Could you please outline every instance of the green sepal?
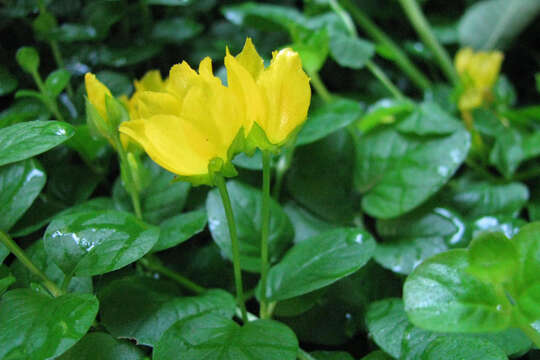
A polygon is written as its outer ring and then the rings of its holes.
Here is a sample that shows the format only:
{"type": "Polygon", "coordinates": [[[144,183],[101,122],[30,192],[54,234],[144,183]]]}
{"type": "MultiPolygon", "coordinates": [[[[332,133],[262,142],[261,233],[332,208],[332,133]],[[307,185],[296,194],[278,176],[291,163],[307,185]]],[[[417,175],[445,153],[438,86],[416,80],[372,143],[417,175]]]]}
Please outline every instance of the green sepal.
{"type": "Polygon", "coordinates": [[[268,151],[274,154],[279,154],[282,147],[289,146],[295,142],[298,134],[302,128],[305,121],[295,128],[289,135],[286,139],[274,145],[268,138],[264,130],[256,123],[254,123],[246,139],[246,149],[245,151],[248,156],[252,156],[257,147],[262,151],[268,151]]]}
{"type": "Polygon", "coordinates": [[[221,158],[217,157],[210,160],[208,166],[208,173],[205,174],[188,176],[177,175],[174,181],[185,181],[189,182],[194,186],[206,185],[211,186],[215,186],[216,184],[215,179],[216,175],[228,178],[237,176],[239,174],[231,161],[234,156],[246,149],[246,143],[243,128],[241,128],[238,132],[230,146],[227,152],[227,161],[221,158]]]}
{"type": "Polygon", "coordinates": [[[92,136],[96,139],[102,137],[107,139],[112,144],[112,135],[109,131],[109,126],[105,119],[103,118],[93,104],[92,104],[85,95],[86,113],[86,118],[89,129],[92,136]]]}
{"type": "Polygon", "coordinates": [[[109,122],[108,122],[111,128],[112,133],[118,133],[118,128],[122,122],[129,120],[129,114],[124,105],[118,100],[112,96],[105,94],[105,102],[107,114],[109,122]]]}

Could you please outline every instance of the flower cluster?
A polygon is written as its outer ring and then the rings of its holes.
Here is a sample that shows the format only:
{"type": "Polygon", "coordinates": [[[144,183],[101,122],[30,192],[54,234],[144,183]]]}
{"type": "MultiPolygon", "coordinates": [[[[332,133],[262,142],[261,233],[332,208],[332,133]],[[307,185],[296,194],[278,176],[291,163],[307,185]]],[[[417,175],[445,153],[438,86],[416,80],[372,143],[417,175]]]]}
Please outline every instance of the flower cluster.
{"type": "MultiPolygon", "coordinates": [[[[150,71],[139,81],[135,82],[136,93],[129,99],[125,98],[121,100],[131,120],[114,124],[122,135],[130,138],[140,145],[156,163],[182,178],[195,184],[213,184],[213,173],[219,173],[224,176],[234,176],[236,172],[231,162],[232,158],[240,152],[252,153],[256,148],[274,152],[293,138],[306,119],[311,97],[309,78],[303,70],[299,54],[288,48],[274,52],[270,65],[266,68],[249,37],[238,56],[232,56],[227,49],[224,61],[227,72],[227,86],[223,85],[220,79],[213,74],[211,58],[204,58],[196,71],[185,62],[172,66],[167,79],[163,80],[158,71],[150,71]]],[[[86,74],[86,84],[89,104],[107,123],[111,124],[109,110],[112,97],[108,89],[91,74],[86,74]]],[[[98,130],[107,137],[106,131],[98,130]]]]}
{"type": "Polygon", "coordinates": [[[503,59],[503,55],[500,51],[484,52],[475,52],[470,48],[464,48],[457,53],[454,61],[456,70],[458,71],[463,89],[458,104],[459,110],[466,111],[482,106],[491,96],[491,90],[495,83],[498,77],[503,59]]]}

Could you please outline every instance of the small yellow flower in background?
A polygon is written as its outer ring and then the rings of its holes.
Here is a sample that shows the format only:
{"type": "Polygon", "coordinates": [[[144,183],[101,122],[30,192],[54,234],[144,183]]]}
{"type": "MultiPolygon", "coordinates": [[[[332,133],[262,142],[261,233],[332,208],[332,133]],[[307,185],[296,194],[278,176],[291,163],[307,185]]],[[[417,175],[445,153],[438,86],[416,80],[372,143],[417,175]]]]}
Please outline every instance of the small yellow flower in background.
{"type": "Polygon", "coordinates": [[[462,48],[456,55],[454,62],[462,83],[463,91],[459,100],[458,106],[461,111],[468,111],[481,106],[490,98],[492,89],[498,77],[504,56],[501,52],[497,51],[487,52],[475,52],[470,48],[462,48]]]}
{"type": "Polygon", "coordinates": [[[227,70],[228,85],[235,94],[243,109],[242,113],[245,132],[250,143],[264,150],[273,149],[284,144],[294,136],[306,120],[311,98],[311,89],[309,83],[309,78],[303,70],[299,54],[289,48],[274,52],[269,68],[264,68],[264,62],[257,52],[250,38],[248,38],[241,53],[234,57],[227,52],[225,59],[225,66],[227,70]]]}
{"type": "Polygon", "coordinates": [[[85,73],[85,84],[87,95],[87,105],[86,103],[88,125],[96,132],[106,138],[115,148],[115,138],[119,124],[127,119],[127,113],[123,105],[113,96],[108,88],[96,78],[95,74],[89,73],[85,73]]]}
{"type": "Polygon", "coordinates": [[[122,99],[128,110],[130,115],[130,119],[133,120],[140,118],[138,110],[138,99],[141,94],[146,91],[161,92],[166,92],[167,80],[162,80],[161,74],[159,70],[150,70],[139,80],[134,81],[135,91],[129,100],[128,98],[122,99]]]}
{"type": "Polygon", "coordinates": [[[213,75],[210,57],[200,62],[198,73],[185,62],[172,66],[166,86],[167,92],[147,91],[141,92],[137,100],[137,108],[140,118],[123,123],[120,127],[120,132],[128,136],[140,144],[154,161],[166,169],[195,184],[213,184],[212,172],[220,172],[225,176],[234,176],[236,172],[230,161],[235,154],[243,149],[238,144],[241,139],[242,118],[238,113],[238,103],[231,90],[223,85],[219,79],[213,75]]]}

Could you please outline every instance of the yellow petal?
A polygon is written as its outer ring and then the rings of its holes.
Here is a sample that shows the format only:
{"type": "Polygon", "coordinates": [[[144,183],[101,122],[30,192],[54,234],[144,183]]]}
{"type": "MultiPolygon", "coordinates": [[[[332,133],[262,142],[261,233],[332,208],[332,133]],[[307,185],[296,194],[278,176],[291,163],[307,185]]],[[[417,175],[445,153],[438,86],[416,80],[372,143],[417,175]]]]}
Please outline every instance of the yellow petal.
{"type": "Polygon", "coordinates": [[[120,126],[120,132],[130,137],[141,145],[152,159],[161,166],[174,173],[183,176],[193,176],[207,174],[209,161],[217,156],[212,145],[208,142],[206,137],[194,128],[190,123],[179,117],[167,115],[159,115],[147,119],[125,122],[120,126]]]}
{"type": "Polygon", "coordinates": [[[455,67],[458,72],[460,75],[466,72],[471,61],[474,55],[474,53],[472,49],[468,47],[467,48],[463,48],[459,50],[455,57],[454,61],[455,67]]]}
{"type": "Polygon", "coordinates": [[[85,73],[85,85],[88,99],[93,106],[97,109],[99,114],[104,120],[108,120],[105,102],[105,96],[107,95],[112,96],[108,88],[98,80],[94,74],[90,73],[85,73]]]}
{"type": "Polygon", "coordinates": [[[165,91],[165,83],[162,78],[159,70],[151,70],[146,73],[140,80],[135,80],[134,85],[137,91],[165,91]]]}
{"type": "Polygon", "coordinates": [[[138,93],[136,99],[137,103],[136,107],[138,114],[138,118],[148,118],[157,115],[170,115],[177,116],[180,114],[181,104],[176,97],[170,94],[161,92],[143,91],[145,92],[138,93]]]}
{"type": "Polygon", "coordinates": [[[474,88],[470,88],[463,92],[459,99],[458,108],[462,111],[468,111],[472,110],[481,106],[483,102],[483,92],[480,90],[474,88]]]}
{"type": "Polygon", "coordinates": [[[195,85],[200,84],[200,79],[196,72],[185,61],[180,64],[177,64],[172,67],[169,74],[169,79],[167,85],[167,91],[173,94],[181,101],[184,97],[190,88],[195,85]]]}
{"type": "Polygon", "coordinates": [[[246,135],[250,132],[254,122],[263,123],[267,113],[265,100],[262,93],[250,72],[240,64],[238,60],[232,56],[227,49],[225,60],[224,60],[227,71],[227,78],[228,86],[231,90],[239,103],[240,109],[239,114],[242,118],[242,122],[246,135]]]}
{"type": "Polygon", "coordinates": [[[259,55],[251,39],[252,38],[247,37],[243,50],[235,57],[238,61],[251,75],[256,80],[264,69],[264,61],[259,55]]]}
{"type": "Polygon", "coordinates": [[[266,98],[268,113],[266,121],[259,124],[265,132],[271,143],[276,144],[280,144],[288,139],[289,135],[306,120],[311,97],[311,91],[308,77],[303,70],[299,54],[290,49],[286,48],[274,54],[271,65],[261,73],[257,81],[258,85],[262,88],[266,98]]]}

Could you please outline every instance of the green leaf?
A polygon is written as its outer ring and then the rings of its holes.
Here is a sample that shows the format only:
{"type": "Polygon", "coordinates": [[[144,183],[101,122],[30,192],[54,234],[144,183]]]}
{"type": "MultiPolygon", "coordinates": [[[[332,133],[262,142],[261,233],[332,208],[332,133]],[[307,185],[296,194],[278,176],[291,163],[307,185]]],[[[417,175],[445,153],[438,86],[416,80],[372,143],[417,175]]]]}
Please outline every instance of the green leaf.
{"type": "Polygon", "coordinates": [[[2,190],[0,193],[0,202],[2,205],[0,208],[0,230],[8,231],[24,214],[30,207],[45,185],[46,179],[46,175],[41,165],[34,159],[27,160],[0,167],[0,186],[2,190]]]}
{"type": "Polygon", "coordinates": [[[387,170],[379,181],[362,200],[362,206],[365,212],[374,217],[386,219],[401,215],[415,208],[436,192],[452,177],[466,157],[470,144],[470,137],[467,131],[461,129],[446,137],[429,139],[408,151],[387,170]]]}
{"type": "Polygon", "coordinates": [[[517,301],[520,309],[529,319],[532,322],[540,318],[540,283],[537,276],[540,269],[540,222],[533,222],[521,228],[518,234],[512,240],[518,250],[519,268],[517,278],[514,282],[517,292],[517,301]]]}
{"type": "Polygon", "coordinates": [[[326,288],[322,288],[322,289],[314,291],[295,297],[285,300],[277,302],[273,314],[277,317],[292,317],[300,315],[311,309],[315,306],[321,301],[324,301],[323,298],[327,290],[326,288]]]}
{"type": "MultiPolygon", "coordinates": [[[[236,181],[229,181],[227,185],[238,233],[240,252],[240,261],[242,269],[253,272],[259,272],[260,268],[261,208],[262,194],[260,190],[236,181]]],[[[292,226],[286,214],[277,202],[271,199],[270,205],[269,251],[269,257],[270,263],[275,263],[291,242],[294,236],[292,226]]],[[[232,253],[228,225],[218,189],[214,189],[209,192],[206,203],[206,207],[210,232],[214,240],[228,259],[232,259],[232,253]]]]}
{"type": "Polygon", "coordinates": [[[18,85],[18,81],[16,77],[7,70],[4,66],[0,65],[0,96],[2,96],[6,95],[10,93],[16,89],[18,85]]]}
{"type": "Polygon", "coordinates": [[[189,212],[180,214],[166,220],[160,224],[160,234],[159,239],[152,249],[153,252],[160,251],[173,247],[189,239],[205,229],[207,222],[207,215],[205,210],[196,210],[189,212]]]}
{"type": "Polygon", "coordinates": [[[22,47],[17,50],[16,59],[20,67],[25,71],[30,74],[37,73],[40,61],[38,51],[33,47],[22,47]]]}
{"type": "Polygon", "coordinates": [[[172,6],[185,6],[191,3],[194,0],[148,0],[147,3],[151,5],[155,5],[172,6]]]}
{"type": "Polygon", "coordinates": [[[205,358],[216,360],[234,359],[239,360],[295,360],[298,349],[298,341],[292,331],[284,325],[278,322],[270,320],[256,320],[240,326],[233,321],[220,315],[210,313],[187,318],[174,324],[165,333],[155,349],[153,359],[158,360],[167,360],[177,358],[185,360],[198,360],[205,358]]]}
{"type": "Polygon", "coordinates": [[[397,125],[397,129],[401,132],[408,134],[413,134],[421,136],[432,135],[447,135],[459,130],[459,121],[450,115],[433,102],[423,102],[408,116],[397,125]]]}
{"type": "Polygon", "coordinates": [[[71,75],[67,70],[63,69],[59,69],[54,71],[47,76],[45,83],[45,87],[49,94],[53,97],[57,97],[64,89],[68,85],[71,75]]]}
{"type": "Polygon", "coordinates": [[[173,17],[156,22],[152,28],[151,37],[155,40],[168,43],[179,44],[200,34],[204,27],[199,23],[189,18],[173,17]]]}
{"type": "Polygon", "coordinates": [[[474,360],[507,360],[508,358],[504,352],[504,351],[489,341],[478,338],[469,338],[464,336],[458,337],[452,337],[447,336],[443,337],[440,337],[431,342],[422,355],[422,359],[429,360],[461,359],[474,360]]]}
{"type": "Polygon", "coordinates": [[[368,132],[379,125],[392,123],[396,121],[396,119],[414,110],[415,106],[411,101],[407,100],[386,99],[382,99],[370,106],[367,110],[365,115],[360,120],[357,127],[364,133],[368,132]]]}
{"type": "Polygon", "coordinates": [[[469,247],[468,258],[470,265],[468,271],[476,277],[484,281],[496,284],[505,282],[509,280],[514,276],[518,269],[518,257],[517,250],[513,243],[502,232],[485,232],[473,240],[469,247]]]}
{"type": "Polygon", "coordinates": [[[467,218],[478,218],[484,216],[505,216],[516,217],[519,212],[526,203],[529,197],[529,192],[526,186],[521,183],[496,184],[485,181],[472,181],[466,178],[463,178],[450,184],[449,191],[442,194],[448,197],[449,204],[457,210],[467,218]]]}
{"type": "Polygon", "coordinates": [[[122,67],[137,64],[150,59],[158,54],[162,49],[162,45],[158,43],[151,43],[137,44],[131,44],[126,47],[117,48],[103,47],[99,48],[98,53],[99,63],[109,66],[116,67],[122,67]]]}
{"type": "Polygon", "coordinates": [[[111,282],[108,286],[101,291],[99,295],[101,307],[101,320],[103,324],[111,334],[118,338],[126,338],[135,339],[137,343],[149,346],[155,346],[165,331],[172,325],[178,321],[198,314],[212,312],[217,313],[228,318],[233,316],[236,306],[234,298],[228,293],[220,289],[209,290],[198,296],[181,297],[176,289],[166,283],[148,278],[136,277],[130,277],[111,282]]]}
{"type": "Polygon", "coordinates": [[[287,188],[294,199],[300,204],[317,215],[326,220],[342,223],[346,223],[352,221],[357,200],[353,195],[352,182],[354,158],[352,141],[348,133],[342,129],[314,143],[296,149],[294,157],[287,178],[287,188]]]}
{"type": "Polygon", "coordinates": [[[523,141],[524,141],[522,134],[514,128],[505,128],[502,132],[498,133],[493,147],[490,153],[489,160],[490,164],[494,165],[505,178],[510,179],[520,164],[526,157],[523,141]]]}
{"type": "Polygon", "coordinates": [[[42,359],[53,358],[61,354],[76,343],[87,332],[95,318],[98,310],[98,300],[91,294],[68,294],[55,298],[25,289],[19,289],[7,292],[0,302],[0,359],[42,359]]]}
{"type": "Polygon", "coordinates": [[[376,129],[367,134],[361,136],[356,145],[356,158],[354,177],[355,187],[359,192],[364,193],[368,191],[378,184],[383,178],[385,173],[392,167],[409,151],[417,146],[418,140],[407,137],[400,133],[390,126],[385,126],[376,129]]]}
{"type": "Polygon", "coordinates": [[[57,359],[60,360],[119,360],[141,360],[145,359],[145,353],[127,340],[121,341],[114,339],[111,335],[101,332],[93,332],[86,335],[74,346],[57,359]]]}
{"type": "Polygon", "coordinates": [[[301,207],[292,202],[288,202],[284,207],[284,210],[288,216],[293,225],[295,234],[294,241],[295,244],[303,241],[322,232],[336,228],[336,226],[320,219],[301,207]]]}
{"type": "Polygon", "coordinates": [[[356,69],[361,69],[373,56],[375,52],[375,46],[370,42],[360,38],[349,35],[338,30],[337,31],[330,27],[330,53],[335,61],[341,66],[356,69]]]}
{"type": "Polygon", "coordinates": [[[503,48],[510,43],[512,39],[518,36],[521,32],[536,16],[540,11],[540,3],[535,0],[517,0],[510,2],[503,0],[484,0],[476,3],[468,9],[460,21],[458,29],[460,42],[462,46],[469,46],[478,49],[499,49],[503,48]]]}
{"type": "Polygon", "coordinates": [[[462,219],[451,210],[441,207],[428,207],[413,212],[396,219],[386,220],[377,220],[376,225],[377,231],[384,241],[378,244],[374,256],[375,260],[384,267],[400,274],[408,274],[419,264],[424,260],[434,255],[460,245],[463,241],[466,234],[466,226],[462,219]]]}
{"type": "Polygon", "coordinates": [[[96,40],[98,37],[98,33],[94,27],[90,25],[74,23],[63,23],[62,25],[51,30],[48,35],[50,38],[63,43],[70,43],[87,41],[96,40]]]}
{"type": "MultiPolygon", "coordinates": [[[[160,167],[149,159],[144,162],[144,169],[149,171],[148,186],[144,188],[140,195],[143,219],[152,224],[159,224],[163,221],[179,214],[182,210],[186,201],[191,186],[189,182],[177,181],[173,182],[176,176],[160,167]]],[[[128,193],[122,185],[120,177],[113,187],[113,198],[117,207],[122,210],[133,212],[131,198],[128,193]]]]}
{"type": "MultiPolygon", "coordinates": [[[[62,271],[52,260],[46,253],[43,240],[39,239],[30,246],[24,249],[27,256],[50,280],[60,287],[65,286],[66,276],[62,271]]],[[[37,276],[32,272],[18,260],[15,260],[9,268],[16,279],[15,287],[32,287],[32,283],[39,283],[43,280],[37,276]]],[[[93,289],[92,279],[89,277],[72,277],[67,287],[68,292],[87,293],[92,293],[93,289]]]]}
{"type": "Polygon", "coordinates": [[[74,135],[75,132],[73,127],[67,123],[55,121],[31,121],[17,124],[0,129],[0,166],[29,158],[42,153],[64,142],[74,135]]]}
{"type": "Polygon", "coordinates": [[[45,247],[48,254],[59,267],[68,275],[90,276],[102,274],[118,269],[137,260],[150,251],[159,238],[159,228],[144,223],[131,214],[118,211],[83,211],[58,217],[49,224],[44,236],[45,247]]]}
{"type": "Polygon", "coordinates": [[[336,131],[347,126],[356,120],[361,116],[362,110],[360,104],[356,101],[344,98],[335,98],[332,102],[324,104],[311,113],[299,134],[296,141],[296,145],[302,145],[312,143],[323,138],[336,131]]]}
{"type": "Polygon", "coordinates": [[[291,248],[280,262],[269,270],[266,291],[266,298],[270,301],[278,301],[287,299],[307,293],[329,285],[342,278],[353,273],[365,265],[372,255],[375,248],[375,243],[371,235],[366,232],[351,228],[342,228],[329,231],[302,241],[291,248]]]}
{"type": "Polygon", "coordinates": [[[96,138],[91,132],[88,124],[75,125],[76,132],[74,136],[65,144],[75,150],[88,162],[93,162],[101,158],[105,158],[107,154],[111,151],[109,142],[105,138],[101,137],[96,138]]]}
{"type": "Polygon", "coordinates": [[[102,83],[106,85],[114,96],[127,95],[131,94],[133,90],[133,86],[131,78],[124,73],[106,70],[104,70],[97,73],[96,76],[102,83]]]}
{"type": "Polygon", "coordinates": [[[10,273],[9,269],[6,265],[2,264],[0,264],[0,296],[16,281],[15,277],[10,273]]]}
{"type": "Polygon", "coordinates": [[[418,326],[432,331],[451,332],[484,332],[504,330],[509,326],[512,317],[511,310],[504,307],[508,300],[498,298],[493,287],[478,280],[468,273],[469,264],[467,260],[467,249],[458,249],[439,254],[429,259],[416,268],[408,277],[405,283],[403,297],[406,311],[411,322],[418,326]]]}
{"type": "Polygon", "coordinates": [[[92,194],[100,182],[103,178],[103,176],[92,171],[88,166],[65,164],[51,169],[48,175],[48,179],[47,188],[48,194],[66,204],[78,204],[88,199],[92,194]]]}
{"type": "Polygon", "coordinates": [[[316,351],[309,354],[317,360],[354,360],[354,358],[348,353],[340,351],[316,351]]]}
{"type": "Polygon", "coordinates": [[[370,335],[378,346],[393,357],[398,359],[401,358],[401,354],[402,340],[406,329],[410,324],[404,309],[403,300],[395,298],[388,298],[370,304],[366,316],[366,324],[370,335]]]}
{"type": "Polygon", "coordinates": [[[14,101],[10,107],[0,112],[0,129],[21,122],[29,120],[47,120],[49,117],[49,112],[43,103],[39,100],[26,98],[27,99],[19,99],[14,101]]]}
{"type": "Polygon", "coordinates": [[[328,35],[326,29],[322,28],[312,32],[308,32],[308,35],[304,37],[299,37],[292,47],[299,55],[301,59],[302,65],[308,74],[318,72],[325,63],[328,53],[328,35]]]}

